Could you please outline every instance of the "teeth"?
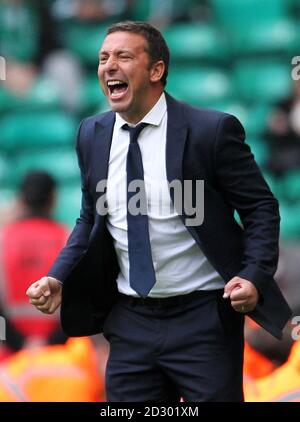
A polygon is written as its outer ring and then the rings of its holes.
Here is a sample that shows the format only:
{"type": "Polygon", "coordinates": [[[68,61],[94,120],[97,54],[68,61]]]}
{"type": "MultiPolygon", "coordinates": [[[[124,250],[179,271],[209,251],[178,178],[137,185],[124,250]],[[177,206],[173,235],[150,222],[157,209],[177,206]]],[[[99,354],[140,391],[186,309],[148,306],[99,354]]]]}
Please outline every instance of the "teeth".
{"type": "Polygon", "coordinates": [[[113,86],[123,84],[124,82],[117,80],[113,80],[115,81],[108,81],[107,84],[109,86],[113,86]]]}

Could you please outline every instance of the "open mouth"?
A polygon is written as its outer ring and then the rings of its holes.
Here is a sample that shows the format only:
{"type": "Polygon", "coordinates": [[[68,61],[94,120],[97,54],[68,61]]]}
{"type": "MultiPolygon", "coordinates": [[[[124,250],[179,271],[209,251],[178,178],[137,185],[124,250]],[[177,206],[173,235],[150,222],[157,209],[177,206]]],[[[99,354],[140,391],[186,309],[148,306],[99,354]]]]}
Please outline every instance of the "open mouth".
{"type": "Polygon", "coordinates": [[[122,97],[126,94],[128,88],[128,84],[120,80],[109,80],[111,81],[107,81],[107,85],[111,99],[118,99],[122,97]]]}

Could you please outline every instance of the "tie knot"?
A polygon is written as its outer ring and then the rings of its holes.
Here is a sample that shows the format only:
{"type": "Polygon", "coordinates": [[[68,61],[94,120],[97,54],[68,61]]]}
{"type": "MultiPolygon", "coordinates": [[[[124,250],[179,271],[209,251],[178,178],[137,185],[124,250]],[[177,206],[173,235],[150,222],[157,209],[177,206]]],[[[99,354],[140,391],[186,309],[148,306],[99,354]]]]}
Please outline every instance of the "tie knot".
{"type": "Polygon", "coordinates": [[[129,132],[130,138],[130,142],[137,142],[138,137],[143,129],[147,126],[148,126],[148,123],[141,123],[134,127],[129,126],[128,124],[124,124],[122,127],[122,129],[130,131],[129,132]]]}

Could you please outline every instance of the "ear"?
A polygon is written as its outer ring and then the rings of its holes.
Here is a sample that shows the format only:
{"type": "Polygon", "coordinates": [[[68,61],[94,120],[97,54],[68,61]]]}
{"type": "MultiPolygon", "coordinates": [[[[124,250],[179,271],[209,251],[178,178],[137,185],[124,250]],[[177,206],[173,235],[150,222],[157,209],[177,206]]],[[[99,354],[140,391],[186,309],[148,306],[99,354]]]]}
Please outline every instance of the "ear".
{"type": "Polygon", "coordinates": [[[150,73],[150,81],[154,83],[160,81],[164,73],[165,69],[165,63],[161,60],[159,60],[151,66],[150,73]]]}

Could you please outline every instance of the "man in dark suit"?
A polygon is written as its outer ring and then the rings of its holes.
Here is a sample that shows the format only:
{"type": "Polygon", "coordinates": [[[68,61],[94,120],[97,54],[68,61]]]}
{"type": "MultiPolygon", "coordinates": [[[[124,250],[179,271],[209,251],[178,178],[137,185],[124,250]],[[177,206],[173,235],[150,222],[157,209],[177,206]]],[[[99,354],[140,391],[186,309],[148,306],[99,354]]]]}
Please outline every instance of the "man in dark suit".
{"type": "Polygon", "coordinates": [[[242,401],[243,325],[245,312],[279,339],[283,327],[290,316],[290,310],[273,279],[277,264],[279,224],[278,204],[264,180],[244,139],[244,130],[236,117],[216,111],[197,109],[177,101],[164,92],[168,71],[169,51],[159,31],[145,23],[129,22],[112,25],[101,47],[98,76],[113,111],[85,119],[79,129],[77,149],[82,179],[82,205],[81,214],[66,246],[61,253],[47,276],[32,284],[27,293],[32,304],[45,313],[52,313],[61,304],[61,318],[64,331],[71,336],[91,335],[102,331],[111,344],[106,375],[108,401],[178,401],[181,396],[187,401],[242,401]],[[239,213],[243,227],[234,220],[234,209],[239,213]],[[204,181],[204,198],[201,193],[200,179],[204,181]],[[198,218],[200,206],[204,212],[203,220],[198,218]],[[179,182],[181,189],[174,189],[174,181],[179,182]],[[139,188],[134,190],[133,185],[137,180],[139,188]]]}

